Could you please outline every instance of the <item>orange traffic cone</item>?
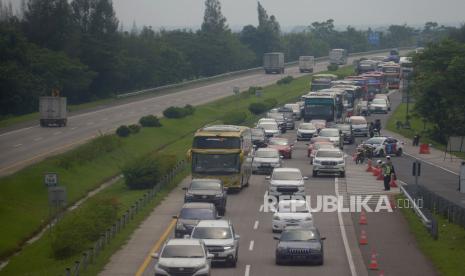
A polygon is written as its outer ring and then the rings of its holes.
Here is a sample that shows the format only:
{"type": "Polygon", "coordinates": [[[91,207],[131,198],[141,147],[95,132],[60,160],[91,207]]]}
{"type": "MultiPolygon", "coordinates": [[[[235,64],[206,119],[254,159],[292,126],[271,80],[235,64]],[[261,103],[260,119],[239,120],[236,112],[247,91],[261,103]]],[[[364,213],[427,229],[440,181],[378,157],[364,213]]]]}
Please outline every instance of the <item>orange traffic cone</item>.
{"type": "Polygon", "coordinates": [[[365,225],[367,224],[367,220],[366,215],[364,210],[362,210],[360,214],[359,220],[359,224],[361,225],[365,225]]]}
{"type": "Polygon", "coordinates": [[[391,177],[390,186],[392,188],[398,187],[398,186],[394,177],[391,177]]]}
{"type": "Polygon", "coordinates": [[[371,255],[371,258],[370,263],[368,267],[371,270],[378,270],[378,265],[376,253],[373,251],[371,255]]]}
{"type": "Polygon", "coordinates": [[[429,144],[424,143],[420,145],[419,155],[420,154],[430,154],[429,145],[429,144]]]}
{"type": "Polygon", "coordinates": [[[381,171],[381,169],[379,169],[379,174],[377,176],[376,180],[384,180],[384,177],[381,171]]]}
{"type": "Polygon", "coordinates": [[[365,230],[362,229],[361,232],[359,242],[360,245],[367,245],[368,243],[367,236],[365,230]]]}
{"type": "Polygon", "coordinates": [[[372,172],[373,174],[373,176],[378,176],[380,173],[380,169],[378,167],[374,167],[372,172]]]}
{"type": "Polygon", "coordinates": [[[367,164],[368,166],[366,170],[368,172],[372,172],[373,170],[372,164],[372,160],[370,159],[368,159],[367,164]]]}

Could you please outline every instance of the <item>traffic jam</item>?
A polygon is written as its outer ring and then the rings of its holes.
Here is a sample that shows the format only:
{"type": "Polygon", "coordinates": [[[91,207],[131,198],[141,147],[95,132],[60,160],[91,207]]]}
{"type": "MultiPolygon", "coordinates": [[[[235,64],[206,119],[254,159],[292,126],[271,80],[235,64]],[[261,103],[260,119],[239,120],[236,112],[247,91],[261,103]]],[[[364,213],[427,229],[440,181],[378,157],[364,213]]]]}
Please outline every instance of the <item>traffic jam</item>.
{"type": "Polygon", "coordinates": [[[327,237],[316,222],[311,207],[305,199],[309,192],[305,185],[313,181],[346,177],[346,162],[366,163],[368,159],[396,156],[401,156],[403,152],[403,142],[391,137],[384,136],[380,119],[370,119],[375,114],[387,114],[391,111],[390,94],[391,89],[399,89],[402,73],[410,69],[408,60],[399,57],[398,51],[393,49],[388,56],[377,56],[358,60],[355,64],[356,75],[341,79],[331,74],[315,74],[308,88],[298,101],[268,110],[254,127],[227,125],[208,125],[198,130],[194,135],[192,147],[188,152],[192,170],[192,178],[184,189],[184,202],[177,215],[173,216],[176,221],[173,237],[167,240],[159,251],[151,255],[155,260],[154,275],[209,275],[214,272],[219,274],[225,267],[236,267],[240,256],[241,233],[237,232],[238,226],[231,223],[236,218],[229,214],[230,202],[229,197],[240,198],[242,193],[247,193],[249,186],[258,185],[251,180],[261,177],[266,185],[262,205],[271,206],[272,219],[266,225],[275,240],[274,266],[298,265],[316,267],[325,265],[325,241],[327,237]],[[299,167],[289,166],[296,154],[305,158],[305,164],[299,167]]]}

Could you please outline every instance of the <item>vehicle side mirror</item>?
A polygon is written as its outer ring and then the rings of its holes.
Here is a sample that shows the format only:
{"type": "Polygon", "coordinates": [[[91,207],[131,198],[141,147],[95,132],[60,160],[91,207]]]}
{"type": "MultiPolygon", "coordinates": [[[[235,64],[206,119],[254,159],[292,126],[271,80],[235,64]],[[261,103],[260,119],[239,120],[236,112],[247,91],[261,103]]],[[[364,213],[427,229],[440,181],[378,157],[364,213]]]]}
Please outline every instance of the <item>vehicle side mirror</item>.
{"type": "Polygon", "coordinates": [[[304,180],[308,180],[310,178],[308,176],[304,176],[303,179],[304,180]]]}
{"type": "Polygon", "coordinates": [[[159,259],[159,253],[152,253],[151,256],[153,259],[159,259]]]}
{"type": "Polygon", "coordinates": [[[235,237],[235,240],[239,240],[240,239],[240,235],[235,235],[234,239],[235,237]]]}
{"type": "Polygon", "coordinates": [[[210,260],[212,260],[214,257],[214,255],[210,253],[207,254],[207,259],[210,260]]]}
{"type": "Polygon", "coordinates": [[[188,189],[187,187],[182,187],[181,189],[185,191],[189,190],[188,189]]]}
{"type": "Polygon", "coordinates": [[[327,237],[321,237],[320,240],[322,240],[322,241],[327,239],[325,238],[327,237]]]}
{"type": "Polygon", "coordinates": [[[173,215],[172,218],[174,219],[178,219],[178,216],[177,215],[173,215]]]}
{"type": "Polygon", "coordinates": [[[271,180],[271,176],[266,176],[265,179],[267,180],[271,180]]]}
{"type": "Polygon", "coordinates": [[[283,157],[281,154],[280,159],[284,159],[284,155],[283,157]]]}
{"type": "Polygon", "coordinates": [[[275,240],[280,240],[280,236],[278,235],[274,235],[273,238],[275,240]]]}

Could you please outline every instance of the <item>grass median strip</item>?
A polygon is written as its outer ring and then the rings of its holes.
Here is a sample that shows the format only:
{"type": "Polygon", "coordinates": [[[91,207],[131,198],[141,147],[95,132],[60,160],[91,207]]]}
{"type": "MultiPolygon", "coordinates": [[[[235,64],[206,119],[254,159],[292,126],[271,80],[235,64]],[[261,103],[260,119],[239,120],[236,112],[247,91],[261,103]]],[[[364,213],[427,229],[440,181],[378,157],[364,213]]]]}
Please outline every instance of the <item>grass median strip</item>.
{"type": "MultiPolygon", "coordinates": [[[[263,101],[272,98],[276,99],[281,104],[295,99],[308,89],[310,77],[306,76],[285,85],[272,85],[264,89],[261,97],[245,93],[238,96],[231,96],[197,107],[194,115],[179,119],[161,119],[163,127],[159,128],[143,128],[140,133],[124,138],[112,137],[116,146],[108,148],[106,144],[98,147],[99,153],[89,158],[81,153],[88,151],[91,156],[93,151],[87,147],[96,145],[88,143],[71,151],[45,160],[22,170],[10,176],[0,178],[0,221],[3,225],[0,229],[0,256],[6,257],[19,248],[24,241],[39,231],[41,226],[47,223],[48,216],[47,191],[42,182],[44,172],[53,171],[59,173],[61,185],[67,188],[69,205],[85,196],[87,192],[99,186],[107,180],[120,173],[122,167],[129,161],[145,155],[151,152],[162,152],[175,155],[183,158],[193,138],[189,135],[200,127],[208,123],[223,119],[225,115],[234,112],[247,112],[247,122],[255,117],[246,110],[250,103],[263,101]]],[[[36,275],[55,275],[47,271],[53,268],[60,267],[60,269],[69,264],[69,260],[54,260],[47,255],[50,250],[50,245],[45,235],[41,240],[27,247],[19,254],[11,259],[11,261],[0,274],[11,275],[25,274],[36,275]],[[42,255],[50,259],[31,263],[31,259],[35,259],[42,255]]],[[[139,197],[141,191],[129,191],[121,181],[111,187],[104,190],[98,194],[116,198],[122,202],[139,197]]],[[[346,75],[353,71],[345,68],[337,72],[346,75]]]]}

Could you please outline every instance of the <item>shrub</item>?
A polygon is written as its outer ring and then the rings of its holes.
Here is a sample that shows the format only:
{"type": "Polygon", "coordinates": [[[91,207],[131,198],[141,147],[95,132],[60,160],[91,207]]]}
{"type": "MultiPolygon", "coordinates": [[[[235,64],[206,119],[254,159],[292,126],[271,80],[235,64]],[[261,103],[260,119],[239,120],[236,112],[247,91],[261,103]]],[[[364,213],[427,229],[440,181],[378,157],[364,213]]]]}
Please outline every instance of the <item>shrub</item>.
{"type": "Polygon", "coordinates": [[[76,164],[81,164],[89,162],[103,154],[111,152],[114,150],[118,149],[121,144],[121,140],[117,136],[113,135],[101,135],[87,143],[72,150],[62,154],[57,160],[56,166],[66,169],[72,168],[71,167],[76,164]]]}
{"type": "Polygon", "coordinates": [[[268,105],[266,103],[262,102],[258,103],[251,103],[248,108],[250,112],[256,115],[262,114],[268,110],[268,105]]]}
{"type": "Polygon", "coordinates": [[[122,170],[125,180],[126,185],[131,189],[145,189],[154,187],[159,180],[168,172],[173,168],[176,163],[176,157],[170,155],[154,156],[150,155],[142,158],[137,159],[128,163],[122,170]]]}
{"type": "Polygon", "coordinates": [[[235,111],[231,111],[233,112],[228,112],[228,113],[224,115],[223,120],[222,120],[224,124],[231,125],[239,125],[244,122],[247,118],[247,114],[245,112],[235,111]]]}
{"type": "Polygon", "coordinates": [[[127,127],[130,129],[131,134],[135,134],[140,132],[141,126],[137,124],[132,124],[127,127]]]}
{"type": "Polygon", "coordinates": [[[335,71],[339,69],[339,66],[336,64],[330,64],[330,66],[329,64],[327,68],[328,70],[329,71],[335,71]]]}
{"type": "Polygon", "coordinates": [[[130,135],[131,131],[129,127],[125,125],[122,125],[116,129],[116,134],[120,137],[128,137],[130,135]]]}
{"type": "Polygon", "coordinates": [[[294,79],[292,76],[287,76],[277,81],[277,84],[280,85],[290,84],[294,79]]]}
{"type": "Polygon", "coordinates": [[[51,245],[54,259],[65,259],[77,254],[88,248],[93,242],[97,241],[102,233],[116,221],[120,204],[115,198],[96,198],[89,200],[89,203],[65,216],[55,227],[53,232],[51,245]]]}
{"type": "Polygon", "coordinates": [[[268,98],[270,99],[267,99],[264,101],[267,106],[268,109],[272,109],[272,108],[277,106],[278,105],[278,101],[277,100],[273,98],[268,98]]]}
{"type": "Polygon", "coordinates": [[[140,125],[144,127],[160,127],[162,126],[159,119],[156,116],[152,115],[148,115],[140,118],[139,121],[140,125]]]}
{"type": "Polygon", "coordinates": [[[195,108],[194,107],[190,105],[186,105],[185,107],[176,107],[172,106],[168,108],[163,111],[163,115],[167,118],[182,118],[193,114],[195,110],[195,108]]]}

